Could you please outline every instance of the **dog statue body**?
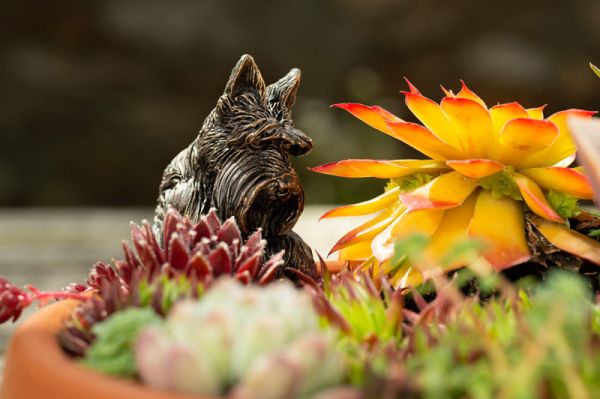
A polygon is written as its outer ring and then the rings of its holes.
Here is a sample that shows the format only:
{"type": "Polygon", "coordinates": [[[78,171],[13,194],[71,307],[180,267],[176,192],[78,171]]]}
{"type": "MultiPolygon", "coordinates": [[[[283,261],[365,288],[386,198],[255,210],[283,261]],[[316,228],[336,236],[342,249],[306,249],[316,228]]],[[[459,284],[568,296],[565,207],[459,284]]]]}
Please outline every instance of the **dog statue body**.
{"type": "Polygon", "coordinates": [[[174,158],[163,173],[154,221],[156,229],[160,232],[167,207],[171,206],[195,222],[213,206],[222,220],[234,216],[242,232],[246,236],[261,228],[267,242],[266,257],[285,249],[285,268],[295,268],[309,275],[315,275],[315,265],[310,248],[292,229],[304,208],[304,192],[298,177],[290,162],[291,157],[302,156],[311,151],[313,144],[309,137],[294,127],[291,117],[291,110],[300,81],[300,71],[294,68],[283,78],[267,87],[252,57],[245,54],[237,63],[217,104],[205,120],[197,138],[174,158]]]}

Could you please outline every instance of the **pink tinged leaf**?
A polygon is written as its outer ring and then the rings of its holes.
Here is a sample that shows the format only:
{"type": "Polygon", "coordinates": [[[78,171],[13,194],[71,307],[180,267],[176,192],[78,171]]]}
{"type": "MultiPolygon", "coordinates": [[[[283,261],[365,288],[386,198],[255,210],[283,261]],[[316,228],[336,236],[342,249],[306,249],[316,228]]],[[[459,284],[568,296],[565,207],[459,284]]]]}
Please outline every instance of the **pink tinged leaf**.
{"type": "Polygon", "coordinates": [[[446,97],[455,97],[455,95],[452,90],[450,90],[446,89],[443,85],[440,85],[440,87],[442,91],[446,97]]]}
{"type": "Polygon", "coordinates": [[[387,134],[388,128],[385,122],[390,121],[400,121],[402,120],[379,106],[369,106],[357,103],[340,103],[338,104],[333,104],[332,107],[343,109],[350,113],[357,118],[368,125],[387,134]]]}
{"type": "MultiPolygon", "coordinates": [[[[385,179],[405,176],[416,172],[415,168],[406,167],[400,163],[403,161],[387,160],[357,159],[347,159],[314,167],[309,169],[315,172],[319,173],[348,178],[359,178],[372,177],[385,179]]],[[[443,164],[438,165],[443,169],[443,164]]]]}
{"type": "Polygon", "coordinates": [[[542,119],[544,118],[543,113],[544,109],[548,106],[545,104],[540,106],[532,108],[529,108],[526,110],[529,117],[536,119],[542,119]]]}
{"type": "Polygon", "coordinates": [[[115,270],[116,268],[118,274],[125,282],[129,283],[131,280],[134,271],[131,267],[126,261],[120,260],[115,260],[114,262],[115,270]]]}
{"type": "Polygon", "coordinates": [[[210,230],[211,234],[211,236],[216,234],[221,227],[221,223],[219,218],[217,215],[216,210],[215,208],[211,208],[206,216],[206,221],[210,230]]]}
{"type": "Polygon", "coordinates": [[[146,242],[141,242],[139,246],[138,253],[139,259],[141,260],[143,269],[147,270],[149,275],[154,275],[154,273],[159,271],[162,265],[158,260],[152,250],[146,242]]]}
{"type": "Polygon", "coordinates": [[[165,263],[165,258],[163,252],[159,245],[153,232],[150,224],[146,221],[143,222],[143,227],[145,235],[150,246],[151,247],[160,263],[165,263]]]}
{"type": "Polygon", "coordinates": [[[125,258],[126,262],[134,269],[138,269],[140,266],[139,262],[136,256],[133,252],[129,245],[123,240],[121,243],[125,258]]]}
{"type": "Polygon", "coordinates": [[[458,149],[450,145],[444,141],[434,133],[427,128],[415,123],[400,121],[402,122],[388,122],[389,130],[387,134],[401,141],[435,160],[460,159],[466,158],[465,154],[458,149]]]}
{"type": "Polygon", "coordinates": [[[195,232],[191,230],[191,226],[187,225],[183,223],[179,223],[177,227],[177,233],[176,233],[180,238],[186,247],[191,248],[193,244],[192,243],[195,239],[195,232]]]}
{"type": "Polygon", "coordinates": [[[401,214],[405,207],[398,207],[391,211],[386,210],[372,219],[360,225],[346,234],[336,242],[329,252],[328,256],[335,252],[352,245],[372,238],[384,229],[401,214]]]}
{"type": "Polygon", "coordinates": [[[232,243],[229,245],[229,249],[232,259],[236,259],[237,260],[240,254],[241,246],[241,244],[240,240],[234,239],[232,243]]]}
{"type": "Polygon", "coordinates": [[[274,279],[277,274],[277,270],[283,266],[284,262],[283,255],[284,257],[284,251],[281,251],[276,254],[272,255],[264,264],[261,270],[259,277],[259,284],[263,285],[270,282],[274,279]]]}
{"type": "MultiPolygon", "coordinates": [[[[439,104],[428,98],[423,96],[419,93],[412,90],[409,92],[402,92],[405,96],[405,100],[406,104],[411,111],[423,124],[426,128],[432,132],[445,143],[456,149],[460,149],[460,142],[454,130],[446,117],[442,111],[439,104]]],[[[454,97],[453,92],[448,92],[452,97],[454,97]]]]}
{"type": "Polygon", "coordinates": [[[239,265],[244,262],[252,255],[249,251],[249,249],[246,245],[242,245],[240,249],[239,253],[235,259],[235,265],[239,265]]]}
{"type": "Polygon", "coordinates": [[[506,196],[497,199],[493,197],[489,190],[481,190],[478,195],[473,215],[467,229],[468,235],[472,238],[480,239],[486,243],[487,247],[482,254],[496,271],[500,271],[509,267],[525,262],[531,258],[525,234],[524,217],[521,203],[506,196]]]}
{"type": "Polygon", "coordinates": [[[404,79],[407,84],[409,88],[409,92],[412,94],[416,94],[420,95],[421,94],[419,90],[410,82],[408,78],[404,77],[404,79]]]}
{"type": "Polygon", "coordinates": [[[499,162],[487,159],[469,159],[467,160],[451,160],[446,162],[446,164],[463,175],[467,176],[467,177],[479,179],[496,173],[504,169],[504,165],[499,162]]]}
{"type": "Polygon", "coordinates": [[[551,222],[535,216],[532,221],[543,236],[555,246],[562,250],[589,261],[600,266],[600,243],[589,237],[571,229],[566,225],[551,222]]]}
{"type": "Polygon", "coordinates": [[[211,242],[212,241],[207,238],[202,238],[194,247],[192,251],[192,253],[199,253],[205,256],[209,256],[207,255],[212,251],[211,242]]]}
{"type": "Polygon", "coordinates": [[[155,271],[159,270],[162,263],[155,254],[154,250],[148,242],[143,231],[135,223],[131,223],[131,236],[133,244],[143,268],[146,268],[149,272],[149,274],[153,274],[155,271]]]}
{"type": "Polygon", "coordinates": [[[193,226],[193,230],[196,232],[194,239],[195,242],[199,242],[202,238],[210,238],[211,236],[211,231],[205,217],[201,217],[199,222],[193,226]]]}
{"type": "Polygon", "coordinates": [[[463,152],[469,154],[471,158],[487,158],[492,145],[494,136],[493,129],[492,120],[487,109],[478,102],[468,98],[450,97],[446,97],[441,102],[440,106],[452,126],[453,126],[461,144],[463,152]]]}
{"type": "Polygon", "coordinates": [[[142,231],[138,225],[132,222],[130,223],[131,231],[131,239],[137,252],[138,251],[139,252],[141,248],[141,243],[143,242],[145,246],[146,240],[142,231]]]}
{"type": "Polygon", "coordinates": [[[455,207],[461,205],[477,187],[477,180],[468,178],[458,172],[454,171],[437,177],[428,183],[412,191],[401,194],[401,202],[411,211],[426,209],[446,209],[455,207]]]}
{"type": "Polygon", "coordinates": [[[517,118],[511,120],[506,123],[499,136],[499,142],[511,148],[529,151],[534,151],[546,148],[556,140],[559,132],[557,127],[550,121],[525,118],[517,118]]]}
{"type": "Polygon", "coordinates": [[[593,199],[593,191],[588,177],[583,173],[575,169],[564,168],[560,167],[550,167],[546,168],[535,168],[522,170],[521,173],[532,179],[540,186],[545,189],[565,193],[573,196],[577,198],[588,199],[593,199]]]}
{"type": "Polygon", "coordinates": [[[456,96],[456,97],[469,99],[478,103],[483,107],[487,109],[487,107],[485,103],[478,95],[468,88],[464,81],[462,79],[460,80],[461,84],[461,89],[457,95],[456,96]]]}
{"type": "Polygon", "coordinates": [[[224,243],[219,243],[217,247],[208,255],[208,260],[215,275],[217,276],[225,274],[230,274],[232,270],[231,263],[232,263],[227,245],[224,243]]]}
{"type": "Polygon", "coordinates": [[[332,217],[349,216],[357,216],[366,215],[380,211],[390,206],[399,199],[399,187],[394,188],[386,191],[382,194],[374,198],[367,201],[355,204],[341,206],[330,210],[321,216],[319,220],[332,217]]]}
{"type": "Polygon", "coordinates": [[[88,287],[82,284],[76,283],[71,283],[62,290],[68,293],[82,293],[89,289],[88,288],[88,287]]]}
{"type": "Polygon", "coordinates": [[[347,334],[351,334],[352,329],[348,321],[344,317],[331,303],[321,292],[313,294],[313,305],[317,313],[328,320],[331,324],[335,325],[342,331],[347,334]]]}
{"type": "Polygon", "coordinates": [[[413,296],[413,299],[418,308],[422,311],[427,308],[428,304],[428,303],[422,295],[414,288],[410,290],[413,296]]]}
{"type": "Polygon", "coordinates": [[[253,279],[257,275],[259,268],[260,263],[262,259],[262,255],[259,251],[239,265],[236,271],[238,273],[249,272],[253,279]]]}
{"type": "Polygon", "coordinates": [[[262,252],[263,249],[266,243],[262,238],[262,229],[258,228],[256,232],[251,235],[246,242],[245,246],[248,248],[248,254],[253,254],[256,252],[262,252]]]}
{"type": "Polygon", "coordinates": [[[573,117],[590,118],[596,112],[576,109],[572,109],[557,112],[546,119],[555,124],[559,130],[559,134],[555,141],[546,149],[537,156],[532,159],[526,166],[530,167],[541,166],[548,166],[555,165],[575,153],[576,149],[575,144],[572,139],[567,123],[567,119],[573,117]]]}
{"type": "Polygon", "coordinates": [[[162,243],[166,246],[169,240],[173,233],[177,232],[177,226],[179,219],[177,211],[173,208],[169,206],[163,224],[163,230],[162,243]]]}
{"type": "Polygon", "coordinates": [[[94,288],[99,289],[104,281],[107,281],[111,283],[116,283],[118,279],[113,269],[108,265],[103,262],[97,262],[92,268],[87,280],[88,285],[94,288]]]}
{"type": "Polygon", "coordinates": [[[491,107],[489,111],[492,119],[494,131],[495,134],[499,134],[502,130],[507,122],[513,119],[518,118],[526,118],[529,116],[526,110],[520,104],[516,102],[500,104],[491,107]]]}
{"type": "Polygon", "coordinates": [[[565,222],[561,216],[556,212],[546,200],[542,191],[538,185],[531,179],[524,175],[518,173],[514,173],[513,178],[516,183],[525,202],[532,211],[538,215],[554,222],[563,223],[565,222]]]}
{"type": "Polygon", "coordinates": [[[230,217],[232,218],[227,219],[225,223],[221,227],[217,234],[217,241],[225,242],[231,246],[236,239],[239,243],[242,239],[241,233],[238,227],[234,217],[230,217]]]}

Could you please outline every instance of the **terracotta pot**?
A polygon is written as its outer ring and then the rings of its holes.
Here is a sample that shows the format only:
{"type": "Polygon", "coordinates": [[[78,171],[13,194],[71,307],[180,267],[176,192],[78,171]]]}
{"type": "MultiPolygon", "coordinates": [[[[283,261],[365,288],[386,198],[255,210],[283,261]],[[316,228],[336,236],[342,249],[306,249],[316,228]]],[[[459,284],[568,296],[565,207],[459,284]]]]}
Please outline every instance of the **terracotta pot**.
{"type": "Polygon", "coordinates": [[[3,382],[0,392],[1,399],[138,399],[198,399],[202,397],[163,392],[151,389],[129,380],[114,378],[98,373],[79,364],[64,354],[56,339],[56,333],[61,328],[63,320],[67,318],[78,302],[70,299],[43,308],[28,319],[18,328],[12,337],[7,350],[3,382]]]}
{"type": "MultiPolygon", "coordinates": [[[[73,309],[79,302],[72,300],[66,300],[42,308],[22,324],[14,333],[9,344],[6,355],[3,382],[0,388],[0,399],[166,399],[212,399],[208,397],[185,395],[155,390],[130,380],[111,377],[94,371],[78,363],[64,353],[57,342],[56,333],[62,327],[62,323],[70,314],[73,309]]],[[[328,268],[334,273],[342,267],[341,262],[333,261],[328,263],[328,268]]]]}

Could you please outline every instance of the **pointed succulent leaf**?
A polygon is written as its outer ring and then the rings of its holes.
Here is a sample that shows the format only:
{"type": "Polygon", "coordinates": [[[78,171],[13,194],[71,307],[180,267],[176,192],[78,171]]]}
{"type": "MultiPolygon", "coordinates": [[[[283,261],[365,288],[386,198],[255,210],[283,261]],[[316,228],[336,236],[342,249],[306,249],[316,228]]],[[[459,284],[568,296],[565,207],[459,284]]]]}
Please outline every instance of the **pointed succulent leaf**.
{"type": "Polygon", "coordinates": [[[232,269],[231,264],[231,258],[229,253],[228,246],[224,243],[219,243],[215,249],[209,254],[207,258],[215,275],[227,274],[231,272],[232,269]]]}
{"type": "Polygon", "coordinates": [[[216,210],[215,208],[211,208],[206,216],[206,222],[210,230],[211,234],[211,236],[216,234],[219,230],[221,227],[221,223],[218,216],[217,215],[216,210]]]}
{"type": "Polygon", "coordinates": [[[167,211],[165,219],[163,223],[162,239],[162,243],[164,244],[168,243],[170,238],[172,234],[176,232],[178,221],[177,212],[173,207],[169,207],[167,211]]]}
{"type": "Polygon", "coordinates": [[[183,270],[187,266],[190,256],[188,251],[179,235],[175,234],[171,237],[169,244],[169,263],[174,269],[179,270],[183,270]]]}
{"type": "Polygon", "coordinates": [[[191,275],[197,276],[198,278],[202,278],[213,271],[209,263],[201,253],[195,253],[190,259],[187,266],[189,270],[191,275]]]}
{"type": "Polygon", "coordinates": [[[600,69],[598,67],[591,63],[589,63],[590,67],[595,74],[599,77],[600,77],[600,69]]]}
{"type": "Polygon", "coordinates": [[[263,255],[259,252],[257,252],[251,256],[251,257],[244,261],[244,263],[240,264],[235,272],[240,273],[249,272],[252,277],[256,276],[258,271],[259,265],[263,255]]]}

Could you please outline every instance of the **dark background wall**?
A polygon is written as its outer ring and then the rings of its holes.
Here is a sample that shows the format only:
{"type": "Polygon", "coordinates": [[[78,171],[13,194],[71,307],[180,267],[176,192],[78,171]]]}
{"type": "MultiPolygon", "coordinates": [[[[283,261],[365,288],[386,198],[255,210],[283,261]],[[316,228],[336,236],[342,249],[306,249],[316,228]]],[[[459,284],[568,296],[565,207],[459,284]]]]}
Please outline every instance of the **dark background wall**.
{"type": "Polygon", "coordinates": [[[405,118],[411,118],[398,91],[406,87],[401,77],[408,76],[423,93],[438,101],[441,96],[439,84],[456,89],[461,77],[490,104],[518,99],[527,107],[547,104],[550,112],[570,107],[600,109],[600,81],[588,70],[588,61],[600,64],[600,0],[499,1],[463,0],[450,1],[406,0],[313,0],[271,1],[179,0],[25,1],[3,1],[0,16],[0,206],[75,205],[152,205],[163,166],[192,139],[223,89],[230,70],[242,53],[253,54],[268,82],[273,82],[294,66],[303,69],[303,81],[294,114],[296,125],[314,138],[317,147],[312,154],[295,162],[306,187],[308,203],[359,201],[381,190],[383,182],[341,179],[308,173],[306,166],[352,157],[399,158],[415,155],[407,147],[359,123],[341,111],[327,108],[332,102],[355,101],[383,105],[405,118]]]}

